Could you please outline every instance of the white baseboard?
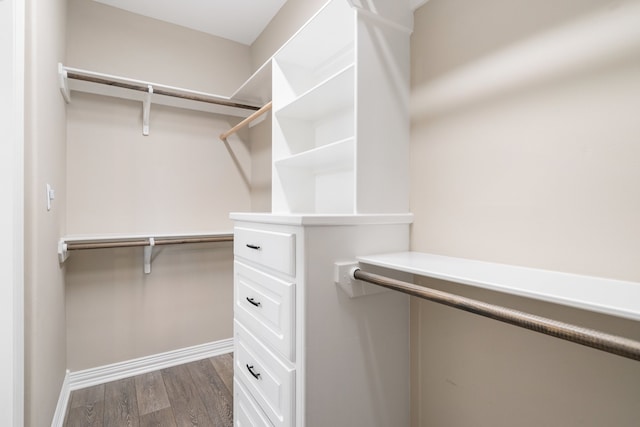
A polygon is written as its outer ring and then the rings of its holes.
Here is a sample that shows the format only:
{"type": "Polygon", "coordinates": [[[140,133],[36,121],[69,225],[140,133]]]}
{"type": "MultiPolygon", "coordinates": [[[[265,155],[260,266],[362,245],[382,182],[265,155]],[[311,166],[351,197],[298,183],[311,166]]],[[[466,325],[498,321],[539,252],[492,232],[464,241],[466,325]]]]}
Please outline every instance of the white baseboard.
{"type": "Polygon", "coordinates": [[[65,417],[70,395],[69,382],[69,376],[70,372],[71,371],[67,370],[61,389],[58,401],[52,422],[51,427],[62,427],[64,422],[65,417]]]}
{"type": "Polygon", "coordinates": [[[51,427],[62,427],[69,397],[71,391],[125,378],[207,358],[233,352],[233,338],[229,339],[222,340],[144,357],[74,372],[67,372],[63,384],[53,421],[51,427]]]}

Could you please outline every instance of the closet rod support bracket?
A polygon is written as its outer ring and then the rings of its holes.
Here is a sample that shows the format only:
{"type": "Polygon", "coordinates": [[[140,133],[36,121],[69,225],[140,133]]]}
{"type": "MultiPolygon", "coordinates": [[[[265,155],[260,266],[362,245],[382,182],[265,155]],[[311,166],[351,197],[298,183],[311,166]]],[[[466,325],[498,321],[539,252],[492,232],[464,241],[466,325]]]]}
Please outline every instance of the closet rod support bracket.
{"type": "Polygon", "coordinates": [[[144,136],[149,136],[149,120],[150,114],[151,98],[154,90],[152,85],[148,85],[148,90],[143,101],[143,130],[142,132],[144,136]]]}
{"type": "Polygon", "coordinates": [[[142,249],[144,249],[144,273],[146,274],[150,274],[151,270],[151,260],[152,256],[153,248],[155,245],[155,240],[152,236],[149,239],[149,246],[146,246],[142,249]]]}
{"type": "Polygon", "coordinates": [[[62,95],[66,103],[69,104],[71,101],[70,94],[70,90],[68,84],[68,75],[67,71],[62,63],[58,63],[58,72],[59,88],[62,95]]]}
{"type": "Polygon", "coordinates": [[[58,255],[59,263],[62,264],[67,260],[69,256],[69,252],[67,248],[67,243],[63,240],[65,239],[60,239],[58,242],[58,255]]]}
{"type": "Polygon", "coordinates": [[[372,285],[363,281],[354,278],[354,271],[360,268],[358,261],[347,261],[345,262],[338,262],[334,263],[334,282],[351,298],[356,298],[388,291],[388,289],[378,286],[372,285]]]}

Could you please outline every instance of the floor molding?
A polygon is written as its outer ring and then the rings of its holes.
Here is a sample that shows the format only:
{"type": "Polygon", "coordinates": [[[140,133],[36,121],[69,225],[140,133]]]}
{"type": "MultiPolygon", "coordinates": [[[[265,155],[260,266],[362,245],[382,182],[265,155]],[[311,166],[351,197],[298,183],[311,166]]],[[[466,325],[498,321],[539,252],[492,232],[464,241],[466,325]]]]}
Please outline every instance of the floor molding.
{"type": "Polygon", "coordinates": [[[67,371],[63,384],[51,427],[62,427],[71,391],[150,372],[211,357],[233,352],[233,338],[217,341],[144,357],[74,372],[67,371]]]}
{"type": "Polygon", "coordinates": [[[51,427],[62,427],[64,422],[65,417],[71,390],[69,388],[69,376],[70,372],[67,370],[64,378],[59,397],[52,422],[51,427]]]}

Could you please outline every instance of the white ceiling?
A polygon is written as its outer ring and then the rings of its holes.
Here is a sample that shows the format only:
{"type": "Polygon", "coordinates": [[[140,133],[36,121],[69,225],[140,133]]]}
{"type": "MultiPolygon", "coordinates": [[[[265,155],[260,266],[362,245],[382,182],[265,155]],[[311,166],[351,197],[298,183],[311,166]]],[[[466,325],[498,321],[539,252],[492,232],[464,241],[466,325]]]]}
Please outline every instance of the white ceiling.
{"type": "MultiPolygon", "coordinates": [[[[247,45],[251,45],[284,4],[287,0],[138,0],[93,0],[101,3],[160,20],[168,22],[228,39],[247,45]]],[[[426,0],[409,0],[414,10],[428,1],[426,0]]]]}
{"type": "Polygon", "coordinates": [[[160,20],[183,26],[248,45],[252,44],[258,36],[280,9],[287,0],[139,0],[93,0],[101,3],[160,20]]]}

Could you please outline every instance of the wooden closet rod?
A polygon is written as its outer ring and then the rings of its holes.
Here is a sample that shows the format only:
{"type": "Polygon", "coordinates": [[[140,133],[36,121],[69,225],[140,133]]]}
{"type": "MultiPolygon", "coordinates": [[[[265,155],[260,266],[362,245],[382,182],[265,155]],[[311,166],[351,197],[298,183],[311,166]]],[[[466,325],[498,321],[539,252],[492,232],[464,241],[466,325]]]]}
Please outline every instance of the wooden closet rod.
{"type": "Polygon", "coordinates": [[[258,110],[246,118],[226,132],[225,132],[220,135],[220,139],[225,142],[228,137],[233,134],[259,117],[268,111],[272,109],[272,100],[258,110]]]}
{"type": "MultiPolygon", "coordinates": [[[[217,99],[191,94],[176,92],[160,88],[153,86],[153,94],[161,95],[207,103],[231,107],[253,110],[258,110],[259,108],[254,106],[217,99]]],[[[144,92],[148,92],[149,89],[147,84],[126,83],[101,77],[89,76],[67,70],[67,77],[72,79],[107,85],[117,87],[144,92]]]]}
{"type": "MultiPolygon", "coordinates": [[[[75,250],[113,248],[136,247],[142,247],[149,246],[149,238],[143,238],[129,239],[125,238],[123,239],[104,241],[88,241],[66,242],[66,251],[75,250]]],[[[212,236],[174,237],[162,237],[154,238],[154,243],[156,246],[161,245],[171,245],[176,244],[199,243],[222,242],[230,242],[234,240],[233,234],[225,234],[223,235],[212,236]]]]}
{"type": "Polygon", "coordinates": [[[371,273],[365,272],[359,269],[355,269],[352,274],[354,278],[360,280],[451,307],[479,315],[544,334],[552,336],[634,360],[640,361],[640,342],[626,338],[538,316],[512,309],[490,304],[406,282],[371,273]]]}

